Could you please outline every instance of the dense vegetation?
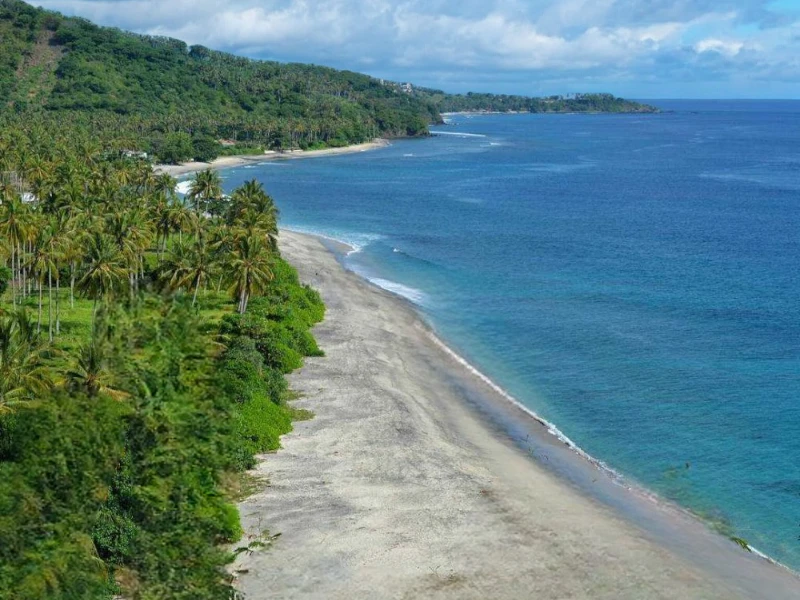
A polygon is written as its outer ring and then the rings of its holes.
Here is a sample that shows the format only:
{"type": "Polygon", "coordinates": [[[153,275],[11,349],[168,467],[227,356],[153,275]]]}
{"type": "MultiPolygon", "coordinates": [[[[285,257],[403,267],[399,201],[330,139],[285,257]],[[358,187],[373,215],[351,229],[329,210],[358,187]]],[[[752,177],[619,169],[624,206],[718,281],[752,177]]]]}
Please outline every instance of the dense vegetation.
{"type": "Polygon", "coordinates": [[[97,26],[85,20],[38,9],[17,0],[0,0],[0,99],[5,99],[3,109],[23,113],[44,109],[58,114],[61,122],[84,121],[89,112],[94,126],[105,132],[122,132],[133,147],[172,159],[193,158],[196,150],[220,138],[279,149],[346,145],[378,137],[413,136],[427,133],[427,124],[440,118],[431,104],[405,94],[366,75],[310,65],[254,61],[167,38],[144,36],[97,26]],[[165,145],[172,152],[184,149],[183,155],[166,154],[165,145]]]}
{"type": "Polygon", "coordinates": [[[324,308],[317,293],[299,283],[296,273],[280,256],[275,245],[277,210],[258,182],[249,182],[225,199],[216,173],[198,173],[185,201],[174,194],[175,180],[154,174],[148,162],[124,159],[97,146],[91,133],[30,126],[0,129],[0,415],[0,600],[105,599],[119,593],[132,600],[233,598],[225,567],[234,556],[224,548],[242,535],[237,511],[232,501],[255,454],[275,449],[297,413],[290,406],[284,374],[300,366],[303,356],[320,354],[309,328],[323,317],[324,308]]]}
{"type": "Polygon", "coordinates": [[[433,103],[440,112],[516,112],[549,113],[591,112],[610,113],[648,113],[659,112],[655,107],[616,97],[610,94],[597,93],[591,94],[576,94],[570,97],[556,96],[537,98],[515,95],[493,94],[486,93],[448,94],[437,90],[419,89],[413,93],[418,99],[433,103]]]}
{"type": "Polygon", "coordinates": [[[145,151],[166,163],[195,158],[206,161],[224,152],[219,139],[235,143],[226,152],[340,146],[382,137],[427,135],[429,124],[441,122],[440,112],[459,111],[602,112],[648,112],[654,108],[602,94],[539,98],[486,94],[449,95],[443,92],[386,82],[361,74],[316,66],[251,60],[162,37],[145,36],[97,26],[85,20],[35,8],[19,0],[0,0],[0,115],[92,129],[99,138],[117,140],[117,147],[145,151]]]}

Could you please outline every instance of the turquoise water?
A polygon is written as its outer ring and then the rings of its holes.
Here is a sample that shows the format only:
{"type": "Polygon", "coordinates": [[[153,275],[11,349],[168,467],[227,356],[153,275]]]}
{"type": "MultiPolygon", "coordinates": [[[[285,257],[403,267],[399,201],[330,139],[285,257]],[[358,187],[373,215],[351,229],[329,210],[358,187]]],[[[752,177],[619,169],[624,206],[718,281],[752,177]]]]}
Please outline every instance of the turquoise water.
{"type": "Polygon", "coordinates": [[[280,204],[283,225],[341,239],[359,249],[344,259],[348,267],[413,301],[451,346],[530,408],[552,422],[581,447],[628,477],[716,522],[778,560],[800,569],[800,141],[800,102],[669,102],[657,103],[669,112],[659,115],[540,115],[455,117],[434,139],[395,142],[389,149],[340,157],[275,163],[224,172],[228,189],[257,177],[280,204]]]}

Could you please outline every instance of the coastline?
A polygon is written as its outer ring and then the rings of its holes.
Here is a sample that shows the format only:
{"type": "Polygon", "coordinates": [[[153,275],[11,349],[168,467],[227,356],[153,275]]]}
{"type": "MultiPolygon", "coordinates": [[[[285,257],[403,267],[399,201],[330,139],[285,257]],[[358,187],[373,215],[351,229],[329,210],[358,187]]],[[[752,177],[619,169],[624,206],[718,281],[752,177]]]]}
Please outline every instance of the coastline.
{"type": "Polygon", "coordinates": [[[220,157],[210,162],[188,162],[175,165],[156,164],[152,167],[157,174],[168,174],[173,177],[183,176],[207,169],[218,170],[278,160],[289,160],[315,158],[348,154],[374,150],[391,145],[387,139],[377,138],[372,141],[338,148],[328,148],[317,150],[304,151],[300,150],[282,153],[274,152],[267,154],[226,156],[220,157]]]}
{"type": "Polygon", "coordinates": [[[800,583],[792,573],[745,552],[676,508],[619,485],[618,480],[554,436],[552,426],[523,408],[437,338],[409,303],[344,270],[327,249],[337,242],[284,231],[281,244],[285,256],[297,266],[304,280],[322,291],[330,314],[316,333],[329,358],[311,360],[291,381],[306,397],[300,405],[317,413],[317,419],[297,425],[296,433],[284,438],[284,449],[261,464],[257,471],[274,479],[275,483],[241,505],[246,531],[255,531],[262,522],[284,536],[264,560],[256,555],[240,559],[241,585],[248,597],[259,598],[267,573],[283,596],[338,597],[382,589],[370,575],[393,580],[391,597],[517,597],[523,592],[538,590],[544,597],[629,598],[796,598],[800,583]],[[413,514],[435,530],[435,538],[403,517],[413,514]],[[312,542],[334,537],[335,550],[317,548],[312,542]],[[388,557],[401,558],[409,564],[395,572],[388,557]],[[336,517],[320,523],[320,514],[336,517]],[[363,429],[363,419],[375,426],[363,429]]]}

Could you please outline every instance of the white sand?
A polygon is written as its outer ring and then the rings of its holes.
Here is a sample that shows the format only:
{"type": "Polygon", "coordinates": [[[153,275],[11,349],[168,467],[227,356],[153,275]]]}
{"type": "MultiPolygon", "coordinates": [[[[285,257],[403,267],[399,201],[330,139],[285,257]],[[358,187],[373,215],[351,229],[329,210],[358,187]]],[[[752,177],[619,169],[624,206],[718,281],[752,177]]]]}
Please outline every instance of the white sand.
{"type": "MultiPolygon", "coordinates": [[[[299,268],[302,279],[321,291],[328,308],[327,319],[314,331],[327,357],[308,359],[305,367],[291,377],[292,387],[305,396],[297,405],[315,411],[315,419],[296,424],[295,431],[283,439],[283,450],[265,457],[256,472],[269,480],[261,491],[239,505],[247,533],[282,533],[272,548],[238,558],[238,587],[249,600],[272,598],[366,599],[379,598],[518,599],[668,599],[800,598],[800,587],[794,576],[745,552],[688,518],[626,491],[558,442],[546,441],[554,460],[566,451],[597,484],[634,499],[636,519],[624,519],[621,512],[562,479],[528,453],[475,407],[501,406],[503,399],[433,342],[427,329],[407,303],[345,271],[317,238],[285,232],[280,236],[282,253],[299,268]],[[655,523],[650,530],[632,524],[637,520],[655,523]],[[674,543],[656,542],[660,536],[674,543]]],[[[531,419],[526,426],[542,428],[531,419]]],[[[506,403],[498,412],[513,409],[506,403]]]]}
{"type": "Polygon", "coordinates": [[[302,159],[347,154],[367,151],[389,146],[388,140],[378,138],[370,142],[338,148],[328,148],[319,150],[305,151],[300,150],[281,153],[274,152],[269,154],[229,156],[220,157],[210,162],[189,162],[176,165],[153,165],[156,173],[166,173],[175,177],[189,174],[211,168],[215,170],[265,162],[266,161],[279,160],[302,159]]]}

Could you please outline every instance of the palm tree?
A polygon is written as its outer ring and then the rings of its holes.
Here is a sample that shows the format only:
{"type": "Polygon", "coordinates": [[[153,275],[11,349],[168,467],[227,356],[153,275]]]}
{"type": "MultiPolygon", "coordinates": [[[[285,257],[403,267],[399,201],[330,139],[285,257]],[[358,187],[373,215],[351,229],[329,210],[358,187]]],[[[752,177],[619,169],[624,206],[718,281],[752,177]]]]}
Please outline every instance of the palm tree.
{"type": "MultiPolygon", "coordinates": [[[[213,255],[213,262],[218,265],[224,264],[226,260],[232,253],[236,237],[234,235],[232,229],[218,220],[211,220],[208,225],[208,243],[213,255]]],[[[218,280],[216,288],[219,293],[225,276],[225,269],[219,269],[218,280]]]]}
{"type": "Polygon", "coordinates": [[[35,332],[33,324],[26,312],[20,310],[0,318],[0,414],[13,410],[13,405],[31,400],[38,394],[48,389],[52,383],[49,372],[44,363],[47,349],[35,332]]]}
{"type": "Polygon", "coordinates": [[[230,289],[238,303],[238,313],[244,314],[251,296],[264,290],[273,277],[271,269],[272,258],[271,253],[259,237],[242,236],[236,240],[230,260],[227,266],[229,270],[231,285],[230,289]]]}
{"type": "MultiPolygon", "coordinates": [[[[55,276],[56,286],[56,307],[58,307],[58,300],[60,276],[59,266],[62,259],[63,233],[63,223],[54,218],[42,233],[39,243],[42,249],[43,258],[47,270],[48,286],[48,330],[49,340],[53,342],[53,319],[54,315],[53,306],[53,279],[55,276]]],[[[58,315],[56,314],[56,318],[58,321],[58,315]]]]}
{"type": "MultiPolygon", "coordinates": [[[[74,294],[79,265],[83,257],[83,246],[86,235],[85,231],[77,229],[77,222],[73,219],[68,227],[69,235],[65,235],[62,241],[61,252],[62,250],[62,259],[68,266],[69,271],[70,297],[70,307],[74,309],[74,294]]],[[[57,323],[57,332],[59,328],[57,323]]]]}
{"type": "Polygon", "coordinates": [[[158,194],[169,200],[173,198],[175,194],[175,189],[178,181],[167,173],[162,174],[158,175],[152,185],[152,191],[156,194],[158,194]]]}
{"type": "MultiPolygon", "coordinates": [[[[195,229],[199,221],[197,215],[184,205],[180,203],[175,203],[169,206],[167,219],[170,224],[170,231],[178,233],[179,241],[183,241],[183,233],[191,231],[195,229]]],[[[166,244],[166,237],[164,243],[166,244]]]]}
{"type": "Polygon", "coordinates": [[[201,203],[204,203],[203,211],[205,211],[209,202],[212,200],[220,198],[223,194],[220,176],[214,171],[207,169],[197,173],[191,184],[187,197],[194,202],[194,208],[196,213],[200,213],[201,203]]]}
{"type": "Polygon", "coordinates": [[[84,260],[85,264],[84,271],[77,284],[78,290],[95,300],[95,313],[97,306],[97,300],[107,297],[122,286],[126,275],[125,263],[124,259],[115,246],[111,238],[99,232],[94,232],[88,240],[88,249],[84,260]]]}
{"type": "Polygon", "coordinates": [[[277,224],[272,216],[266,213],[259,213],[252,209],[246,209],[235,223],[236,230],[246,232],[246,235],[259,237],[266,240],[273,251],[277,249],[278,229],[277,224]]]}
{"type": "Polygon", "coordinates": [[[214,256],[208,244],[199,238],[185,251],[181,251],[180,259],[173,270],[170,282],[173,289],[181,287],[194,287],[192,306],[196,304],[199,289],[203,282],[209,280],[216,273],[214,256]]]}
{"type": "Polygon", "coordinates": [[[111,212],[106,219],[106,231],[113,239],[118,251],[125,261],[128,271],[129,286],[131,295],[137,289],[139,274],[143,269],[144,254],[149,246],[152,235],[152,230],[149,222],[143,211],[138,209],[111,212]]]}
{"type": "Polygon", "coordinates": [[[181,282],[191,270],[189,258],[189,245],[180,240],[178,243],[173,244],[167,260],[159,267],[159,278],[166,283],[169,289],[174,290],[181,287],[181,282]]]}
{"type": "MultiPolygon", "coordinates": [[[[38,289],[38,307],[37,334],[41,333],[41,325],[43,309],[43,294],[44,280],[49,270],[49,264],[47,255],[44,249],[43,244],[37,243],[25,264],[30,273],[36,278],[38,289]]],[[[37,241],[45,242],[44,237],[41,233],[37,241]]]]}
{"type": "Polygon", "coordinates": [[[234,222],[247,209],[253,210],[257,213],[266,215],[277,222],[278,216],[278,210],[274,203],[273,199],[264,191],[263,184],[254,179],[246,182],[234,191],[231,197],[230,223],[234,222]]]}
{"type": "Polygon", "coordinates": [[[131,216],[131,224],[129,228],[128,235],[131,241],[132,255],[131,265],[133,272],[133,284],[138,291],[140,277],[143,278],[145,269],[145,256],[153,240],[156,235],[154,226],[152,222],[144,211],[140,209],[133,209],[131,216]]]}
{"type": "MultiPolygon", "coordinates": [[[[12,182],[11,178],[4,177],[0,177],[0,204],[10,201],[18,196],[18,191],[16,186],[12,182]]],[[[0,173],[2,173],[4,169],[0,166],[0,173]]]]}
{"type": "Polygon", "coordinates": [[[109,350],[107,342],[101,339],[95,334],[91,342],[87,345],[82,347],[73,365],[66,373],[65,377],[68,388],[74,391],[82,391],[92,398],[102,393],[108,395],[117,400],[125,398],[128,394],[114,387],[115,377],[109,365],[109,350]]]}
{"type": "MultiPolygon", "coordinates": [[[[23,243],[27,238],[27,221],[24,213],[28,210],[18,197],[13,197],[3,202],[0,208],[0,233],[7,242],[10,248],[11,264],[13,279],[19,282],[21,278],[22,268],[22,249],[23,243]]],[[[16,304],[16,295],[12,288],[12,303],[16,304]]]]}
{"type": "Polygon", "coordinates": [[[30,184],[30,188],[34,195],[39,198],[43,197],[51,171],[51,166],[41,155],[33,155],[26,165],[25,174],[27,180],[30,184]]]}

